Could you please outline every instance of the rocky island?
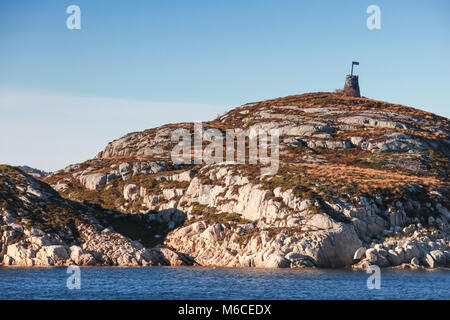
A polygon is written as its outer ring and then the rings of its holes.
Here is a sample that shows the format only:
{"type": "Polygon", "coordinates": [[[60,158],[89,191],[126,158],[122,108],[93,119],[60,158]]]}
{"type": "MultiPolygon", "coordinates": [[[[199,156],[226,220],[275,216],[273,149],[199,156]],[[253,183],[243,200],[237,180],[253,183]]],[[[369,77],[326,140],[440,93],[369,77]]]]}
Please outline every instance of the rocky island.
{"type": "Polygon", "coordinates": [[[195,137],[194,123],[170,124],[140,132],[133,132],[111,142],[94,158],[49,174],[34,177],[17,168],[4,165],[0,166],[0,264],[7,266],[100,265],[134,266],[161,265],[192,265],[238,267],[285,268],[319,267],[324,268],[350,267],[363,269],[370,265],[405,268],[433,268],[450,266],[449,158],[450,154],[449,122],[446,118],[410,107],[359,97],[351,97],[336,93],[310,93],[246,104],[201,125],[206,129],[212,128],[224,133],[232,128],[245,131],[277,129],[279,133],[279,167],[274,175],[261,175],[259,164],[221,162],[212,164],[198,163],[173,164],[171,152],[176,144],[170,137],[175,130],[184,129],[195,137]]]}

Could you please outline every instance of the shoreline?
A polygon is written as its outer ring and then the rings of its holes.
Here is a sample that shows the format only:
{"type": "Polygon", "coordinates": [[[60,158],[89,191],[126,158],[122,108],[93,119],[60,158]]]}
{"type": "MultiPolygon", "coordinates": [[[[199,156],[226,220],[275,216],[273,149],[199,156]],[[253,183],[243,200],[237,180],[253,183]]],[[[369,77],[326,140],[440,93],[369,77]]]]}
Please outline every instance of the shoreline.
{"type": "MultiPolygon", "coordinates": [[[[146,268],[158,268],[181,269],[209,269],[238,270],[272,271],[331,271],[329,272],[340,271],[366,272],[366,269],[354,268],[351,266],[336,268],[305,267],[301,268],[275,268],[253,267],[241,267],[219,266],[209,266],[195,265],[197,266],[183,265],[178,266],[170,265],[147,266],[137,265],[122,265],[118,266],[106,265],[87,265],[83,266],[73,265],[62,265],[40,266],[5,265],[0,263],[0,269],[45,269],[62,268],[75,267],[91,269],[96,268],[106,268],[104,269],[116,268],[120,269],[129,268],[141,269],[146,268]]],[[[380,268],[381,271],[425,271],[429,272],[438,271],[450,271],[449,267],[428,268],[421,266],[414,267],[406,266],[390,266],[380,268]]]]}

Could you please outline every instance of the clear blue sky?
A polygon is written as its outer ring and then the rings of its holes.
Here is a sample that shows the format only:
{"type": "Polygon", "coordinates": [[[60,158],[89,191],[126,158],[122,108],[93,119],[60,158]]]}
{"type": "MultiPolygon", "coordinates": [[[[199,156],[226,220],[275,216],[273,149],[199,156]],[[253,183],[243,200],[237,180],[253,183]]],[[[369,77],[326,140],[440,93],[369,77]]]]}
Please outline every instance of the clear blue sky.
{"type": "Polygon", "coordinates": [[[0,128],[0,163],[26,164],[52,170],[92,157],[111,140],[131,131],[141,130],[169,122],[207,120],[232,107],[248,102],[312,91],[331,91],[342,86],[352,60],[360,61],[359,73],[362,96],[414,106],[448,117],[450,96],[450,1],[362,1],[264,1],[260,0],[186,1],[106,1],[100,0],[0,1],[0,111],[3,124],[0,128]],[[81,9],[81,30],[67,30],[66,25],[66,7],[76,3],[81,9]],[[381,30],[368,30],[366,26],[366,7],[376,3],[381,9],[381,30]]]}

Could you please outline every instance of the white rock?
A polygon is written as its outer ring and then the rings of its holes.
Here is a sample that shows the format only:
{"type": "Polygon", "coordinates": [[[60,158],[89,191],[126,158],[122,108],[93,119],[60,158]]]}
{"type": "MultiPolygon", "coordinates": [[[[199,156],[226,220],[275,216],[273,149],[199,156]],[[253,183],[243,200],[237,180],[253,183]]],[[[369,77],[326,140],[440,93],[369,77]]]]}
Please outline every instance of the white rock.
{"type": "Polygon", "coordinates": [[[138,190],[137,185],[133,184],[129,184],[125,186],[124,185],[123,195],[125,200],[133,201],[133,200],[137,199],[138,195],[138,190]]]}
{"type": "Polygon", "coordinates": [[[70,258],[69,251],[68,253],[68,248],[62,245],[53,245],[49,246],[45,246],[40,249],[36,254],[36,258],[37,258],[45,262],[48,261],[51,266],[57,262],[66,260],[70,258]]]}
{"type": "Polygon", "coordinates": [[[94,173],[96,174],[82,175],[78,177],[80,181],[86,188],[90,190],[94,190],[98,189],[99,186],[106,184],[107,179],[106,178],[106,174],[104,173],[94,173]]]}
{"type": "Polygon", "coordinates": [[[425,260],[428,266],[428,267],[433,268],[441,267],[446,265],[446,257],[444,253],[443,253],[439,250],[434,250],[432,251],[426,255],[425,260]]]}
{"type": "Polygon", "coordinates": [[[366,252],[366,248],[365,247],[362,247],[358,248],[355,252],[354,257],[353,255],[353,260],[360,260],[364,257],[366,252]]]}

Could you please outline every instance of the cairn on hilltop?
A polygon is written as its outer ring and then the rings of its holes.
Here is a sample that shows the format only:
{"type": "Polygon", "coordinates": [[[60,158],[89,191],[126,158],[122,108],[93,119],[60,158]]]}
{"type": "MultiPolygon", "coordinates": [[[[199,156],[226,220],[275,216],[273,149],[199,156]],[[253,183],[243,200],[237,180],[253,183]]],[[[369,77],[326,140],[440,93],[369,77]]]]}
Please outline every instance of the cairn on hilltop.
{"type": "Polygon", "coordinates": [[[353,69],[354,65],[359,65],[359,62],[352,61],[352,65],[351,70],[351,74],[346,76],[345,84],[344,89],[344,94],[348,96],[356,97],[360,97],[360,91],[358,79],[358,75],[353,75],[353,69]]]}

